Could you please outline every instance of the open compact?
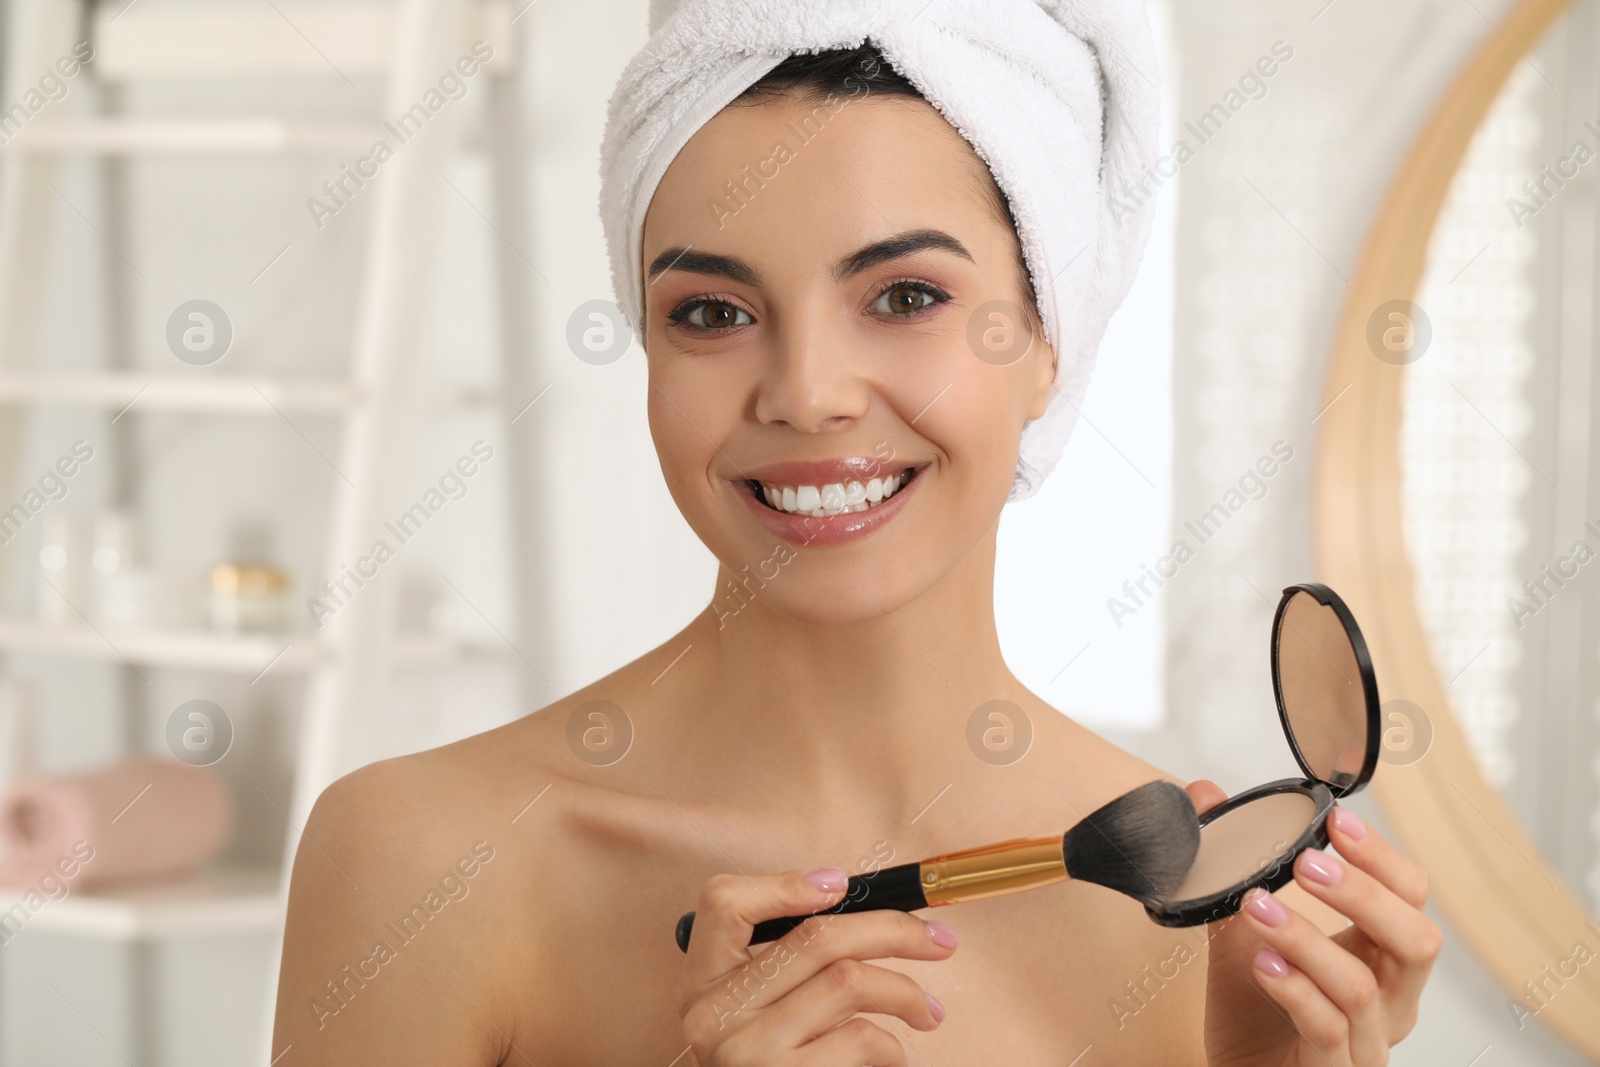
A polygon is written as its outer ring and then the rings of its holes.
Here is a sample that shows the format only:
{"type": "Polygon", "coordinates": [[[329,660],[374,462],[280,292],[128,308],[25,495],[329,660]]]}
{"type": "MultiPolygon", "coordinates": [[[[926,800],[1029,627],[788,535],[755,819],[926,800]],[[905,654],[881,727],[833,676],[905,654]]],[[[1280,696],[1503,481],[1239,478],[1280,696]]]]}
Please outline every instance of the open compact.
{"type": "Polygon", "coordinates": [[[1379,755],[1379,696],[1367,646],[1348,607],[1330,588],[1313,582],[1286,587],[1273,619],[1270,656],[1274,693],[1281,723],[1291,751],[1307,777],[1274,781],[1243,792],[1200,816],[1201,838],[1198,854],[1183,882],[1164,899],[1145,904],[1151,919],[1165,926],[1195,926],[1236,914],[1246,893],[1257,886],[1273,891],[1292,880],[1294,860],[1304,849],[1328,845],[1326,822],[1339,798],[1361,789],[1371,778],[1379,755]]]}

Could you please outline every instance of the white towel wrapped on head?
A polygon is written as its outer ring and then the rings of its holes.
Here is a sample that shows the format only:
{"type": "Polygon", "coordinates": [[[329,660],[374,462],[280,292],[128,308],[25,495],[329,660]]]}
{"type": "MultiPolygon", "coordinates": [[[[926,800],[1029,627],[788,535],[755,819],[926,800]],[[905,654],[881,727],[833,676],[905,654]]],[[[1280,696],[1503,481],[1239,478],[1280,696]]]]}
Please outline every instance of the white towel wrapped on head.
{"type": "Polygon", "coordinates": [[[1155,44],[1141,0],[652,0],[649,42],[627,65],[610,102],[602,153],[601,211],[618,301],[637,333],[644,322],[641,238],[645,215],[662,174],[695,131],[790,54],[855,48],[869,42],[939,110],[984,160],[1010,204],[1046,335],[1057,356],[1056,389],[1045,416],[1026,425],[1010,500],[1030,497],[1055,466],[1075,422],[1107,322],[1131,284],[1150,231],[1159,116],[1155,44]]]}

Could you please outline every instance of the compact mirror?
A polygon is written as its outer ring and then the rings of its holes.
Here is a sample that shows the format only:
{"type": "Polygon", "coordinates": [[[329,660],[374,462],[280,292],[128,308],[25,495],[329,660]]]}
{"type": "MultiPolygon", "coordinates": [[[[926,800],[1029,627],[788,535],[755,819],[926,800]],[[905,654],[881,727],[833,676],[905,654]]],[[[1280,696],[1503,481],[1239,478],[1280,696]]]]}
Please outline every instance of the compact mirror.
{"type": "Polygon", "coordinates": [[[1290,749],[1306,777],[1271,782],[1239,794],[1201,816],[1201,847],[1185,881],[1165,900],[1146,905],[1147,912],[1158,924],[1190,927],[1236,914],[1247,891],[1258,886],[1274,891],[1292,879],[1293,860],[1306,848],[1327,846],[1326,821],[1338,798],[1360,790],[1370,779],[1377,762],[1379,746],[1379,698],[1367,646],[1349,609],[1331,589],[1313,582],[1286,587],[1274,616],[1270,648],[1273,687],[1281,724],[1290,749]]]}

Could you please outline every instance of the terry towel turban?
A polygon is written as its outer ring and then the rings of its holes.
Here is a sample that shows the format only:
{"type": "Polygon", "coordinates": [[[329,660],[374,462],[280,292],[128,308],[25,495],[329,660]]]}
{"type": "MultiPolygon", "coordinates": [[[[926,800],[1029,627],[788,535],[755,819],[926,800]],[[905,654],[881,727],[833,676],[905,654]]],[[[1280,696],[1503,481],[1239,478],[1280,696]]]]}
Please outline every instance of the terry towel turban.
{"type": "Polygon", "coordinates": [[[646,211],[664,171],[696,130],[790,54],[857,47],[869,40],[971,144],[1009,200],[1046,336],[1057,356],[1056,387],[1045,415],[1025,426],[1010,500],[1029,498],[1055,466],[1075,423],[1108,320],[1130,286],[1150,231],[1159,117],[1155,45],[1142,0],[651,0],[649,40],[627,65],[611,98],[602,149],[600,207],[619,306],[640,336],[643,319],[641,236],[646,211]]]}

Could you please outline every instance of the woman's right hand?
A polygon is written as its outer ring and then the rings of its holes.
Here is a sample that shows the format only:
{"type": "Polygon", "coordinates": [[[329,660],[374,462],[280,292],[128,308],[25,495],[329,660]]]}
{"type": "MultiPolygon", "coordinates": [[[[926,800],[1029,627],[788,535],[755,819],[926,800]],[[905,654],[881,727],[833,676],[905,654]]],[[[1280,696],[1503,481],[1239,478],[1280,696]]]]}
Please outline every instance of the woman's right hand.
{"type": "Polygon", "coordinates": [[[950,926],[896,911],[816,915],[768,946],[749,946],[754,924],[768,919],[817,912],[837,904],[846,889],[847,875],[834,867],[803,874],[797,871],[768,876],[717,875],[701,891],[681,985],[680,1008],[684,1035],[701,1067],[902,1067],[908,1060],[898,1037],[861,1016],[862,1012],[896,1016],[918,1031],[934,1030],[944,1017],[944,1009],[909,976],[862,961],[892,957],[926,960],[944,960],[952,954],[959,938],[950,926]]]}

